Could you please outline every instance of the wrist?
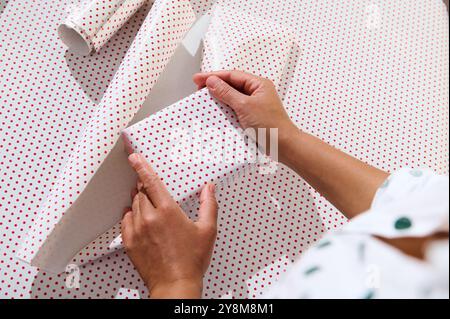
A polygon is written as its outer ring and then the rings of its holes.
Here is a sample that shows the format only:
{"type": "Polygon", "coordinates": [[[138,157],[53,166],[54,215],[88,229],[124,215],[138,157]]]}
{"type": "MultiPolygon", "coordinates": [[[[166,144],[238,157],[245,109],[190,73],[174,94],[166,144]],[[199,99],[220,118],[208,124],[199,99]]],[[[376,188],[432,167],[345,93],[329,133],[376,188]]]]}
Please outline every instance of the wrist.
{"type": "Polygon", "coordinates": [[[291,154],[293,149],[295,145],[298,145],[301,138],[302,132],[294,123],[291,123],[282,130],[280,130],[278,140],[279,162],[289,166],[288,163],[289,159],[289,155],[291,154]]]}
{"type": "Polygon", "coordinates": [[[160,283],[151,286],[147,285],[149,288],[149,294],[150,298],[157,299],[198,299],[202,297],[203,279],[179,279],[170,282],[160,283]]]}

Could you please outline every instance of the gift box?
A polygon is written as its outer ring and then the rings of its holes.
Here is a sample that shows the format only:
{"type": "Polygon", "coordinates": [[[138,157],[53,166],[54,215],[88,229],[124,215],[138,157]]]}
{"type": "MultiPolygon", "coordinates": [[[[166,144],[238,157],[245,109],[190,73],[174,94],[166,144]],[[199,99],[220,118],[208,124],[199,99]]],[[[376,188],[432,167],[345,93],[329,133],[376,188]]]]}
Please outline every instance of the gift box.
{"type": "MultiPolygon", "coordinates": [[[[227,185],[238,177],[246,174],[255,173],[262,156],[254,143],[240,126],[235,114],[228,106],[224,105],[213,98],[205,88],[173,104],[135,124],[123,130],[122,135],[128,153],[136,152],[142,154],[165,184],[169,192],[185,211],[189,211],[198,201],[198,195],[203,185],[209,182],[215,183],[218,189],[227,185]]],[[[82,264],[109,254],[122,248],[122,240],[120,234],[120,225],[118,224],[94,240],[86,249],[76,256],[72,262],[76,264],[82,264]]],[[[131,188],[124,179],[118,186],[128,193],[131,188]]],[[[118,199],[110,197],[110,201],[114,202],[118,199]]],[[[120,169],[125,170],[126,163],[120,169]]]]}
{"type": "Polygon", "coordinates": [[[142,154],[152,166],[159,176],[165,183],[172,196],[176,201],[181,202],[192,198],[206,182],[221,183],[227,181],[243,171],[248,169],[258,160],[258,150],[254,142],[248,138],[240,126],[232,109],[213,98],[205,88],[178,102],[150,116],[146,119],[124,130],[123,135],[129,151],[142,154]]]}

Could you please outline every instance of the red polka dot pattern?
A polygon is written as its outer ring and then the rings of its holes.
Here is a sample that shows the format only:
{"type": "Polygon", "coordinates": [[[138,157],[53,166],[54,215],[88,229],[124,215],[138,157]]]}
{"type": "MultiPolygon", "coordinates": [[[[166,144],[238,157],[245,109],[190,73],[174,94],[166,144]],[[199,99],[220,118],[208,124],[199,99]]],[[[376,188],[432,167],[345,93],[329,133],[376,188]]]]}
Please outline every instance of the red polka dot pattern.
{"type": "Polygon", "coordinates": [[[222,105],[212,98],[206,88],[174,104],[123,131],[124,136],[132,150],[143,155],[152,166],[166,185],[173,198],[177,201],[181,201],[198,193],[202,186],[208,182],[220,182],[250,164],[246,164],[253,159],[252,148],[248,148],[243,132],[233,111],[227,106],[222,105]]]}
{"type": "Polygon", "coordinates": [[[195,15],[188,0],[174,0],[170,1],[156,1],[147,17],[143,23],[135,39],[99,105],[94,116],[90,121],[80,141],[71,155],[59,179],[50,194],[31,230],[24,241],[18,257],[36,266],[45,265],[51,251],[58,243],[52,234],[58,232],[63,226],[60,222],[65,212],[74,202],[77,197],[83,190],[117,140],[121,132],[139,109],[178,45],[195,20],[195,15]],[[131,94],[131,89],[136,90],[135,94],[131,94]]]}
{"type": "Polygon", "coordinates": [[[139,8],[143,6],[146,0],[112,0],[108,1],[100,0],[83,0],[70,7],[71,11],[64,23],[77,32],[84,40],[91,51],[98,51],[128,20],[139,8]]]}
{"type": "MultiPolygon", "coordinates": [[[[448,173],[448,18],[445,6],[439,1],[368,1],[332,2],[324,0],[265,0],[257,1],[225,0],[227,6],[238,12],[286,26],[295,31],[302,53],[289,76],[283,76],[280,85],[287,111],[299,126],[339,148],[377,167],[390,171],[406,166],[415,167],[428,166],[440,173],[448,173]],[[371,17],[366,7],[375,3],[379,8],[377,17],[371,17]]],[[[82,58],[67,52],[57,37],[55,30],[65,17],[67,0],[31,0],[8,2],[0,17],[0,213],[0,298],[133,298],[146,296],[146,289],[123,251],[114,252],[80,268],[80,288],[67,288],[65,275],[54,275],[34,269],[14,258],[20,243],[38,218],[40,209],[79,141],[85,139],[83,132],[104,108],[96,103],[103,98],[111,99],[111,93],[104,93],[146,15],[146,9],[139,10],[104,46],[98,54],[82,58]]],[[[224,188],[218,193],[220,209],[219,235],[211,266],[205,279],[205,296],[254,297],[288,267],[289,263],[324,232],[339,228],[346,221],[337,211],[290,170],[281,167],[274,175],[245,174],[224,188]]],[[[80,163],[81,172],[91,174],[105,155],[103,149],[93,153],[92,165],[80,163]]],[[[191,0],[195,11],[201,15],[210,9],[212,0],[191,0]]],[[[115,138],[106,135],[116,130],[115,124],[105,123],[114,130],[98,134],[101,142],[107,143],[115,138]]],[[[132,84],[133,92],[146,94],[132,84]]],[[[121,87],[123,95],[130,92],[129,87],[121,87]]],[[[194,217],[196,210],[193,206],[190,213],[194,217]]]]}
{"type": "Polygon", "coordinates": [[[202,71],[228,70],[231,69],[241,70],[271,79],[277,88],[279,86],[289,55],[294,46],[294,33],[284,26],[277,25],[272,22],[255,18],[249,15],[241,14],[225,6],[217,4],[212,13],[210,26],[204,38],[204,53],[202,63],[202,71]],[[246,30],[245,34],[241,30],[246,30]]]}

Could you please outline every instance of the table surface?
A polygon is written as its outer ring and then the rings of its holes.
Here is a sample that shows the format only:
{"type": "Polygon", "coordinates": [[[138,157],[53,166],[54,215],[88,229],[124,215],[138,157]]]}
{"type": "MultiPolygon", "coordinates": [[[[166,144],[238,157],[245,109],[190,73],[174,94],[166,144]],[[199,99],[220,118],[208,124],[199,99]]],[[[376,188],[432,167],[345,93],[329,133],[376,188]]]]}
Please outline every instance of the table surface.
{"type": "MultiPolygon", "coordinates": [[[[296,31],[301,52],[296,71],[284,81],[282,91],[286,108],[298,125],[335,146],[379,168],[391,171],[404,167],[429,167],[440,173],[448,173],[449,34],[447,9],[440,0],[415,1],[411,0],[377,0],[334,2],[323,0],[277,0],[251,1],[225,0],[234,9],[283,24],[296,31]]],[[[24,236],[30,228],[42,204],[99,102],[145,16],[141,10],[98,53],[88,57],[81,57],[67,51],[57,37],[56,28],[66,15],[71,1],[67,0],[2,1],[0,26],[0,298],[133,298],[146,296],[146,289],[123,251],[108,255],[79,269],[80,288],[71,287],[65,274],[55,276],[32,268],[14,257],[24,236]]],[[[205,279],[205,297],[255,297],[281,275],[295,258],[325,232],[339,229],[347,220],[291,170],[282,167],[274,174],[262,176],[243,176],[221,189],[218,196],[220,204],[219,234],[210,269],[205,279]]],[[[198,15],[203,14],[210,8],[213,0],[191,0],[198,15]]]]}

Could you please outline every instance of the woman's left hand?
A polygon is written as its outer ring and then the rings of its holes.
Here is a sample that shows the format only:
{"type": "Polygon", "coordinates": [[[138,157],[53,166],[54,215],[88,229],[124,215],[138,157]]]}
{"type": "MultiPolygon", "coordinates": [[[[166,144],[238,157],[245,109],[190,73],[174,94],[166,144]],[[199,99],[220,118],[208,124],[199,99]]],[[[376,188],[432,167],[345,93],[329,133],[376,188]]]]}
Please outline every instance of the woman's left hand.
{"type": "Polygon", "coordinates": [[[140,181],[139,189],[133,199],[132,208],[127,208],[122,221],[122,237],[126,252],[149,289],[150,297],[155,298],[201,298],[203,277],[209,266],[217,231],[217,202],[215,198],[215,188],[213,184],[207,184],[203,189],[200,196],[199,220],[195,222],[190,220],[171,196],[161,180],[142,156],[138,154],[130,154],[129,163],[137,173],[140,181]]]}

